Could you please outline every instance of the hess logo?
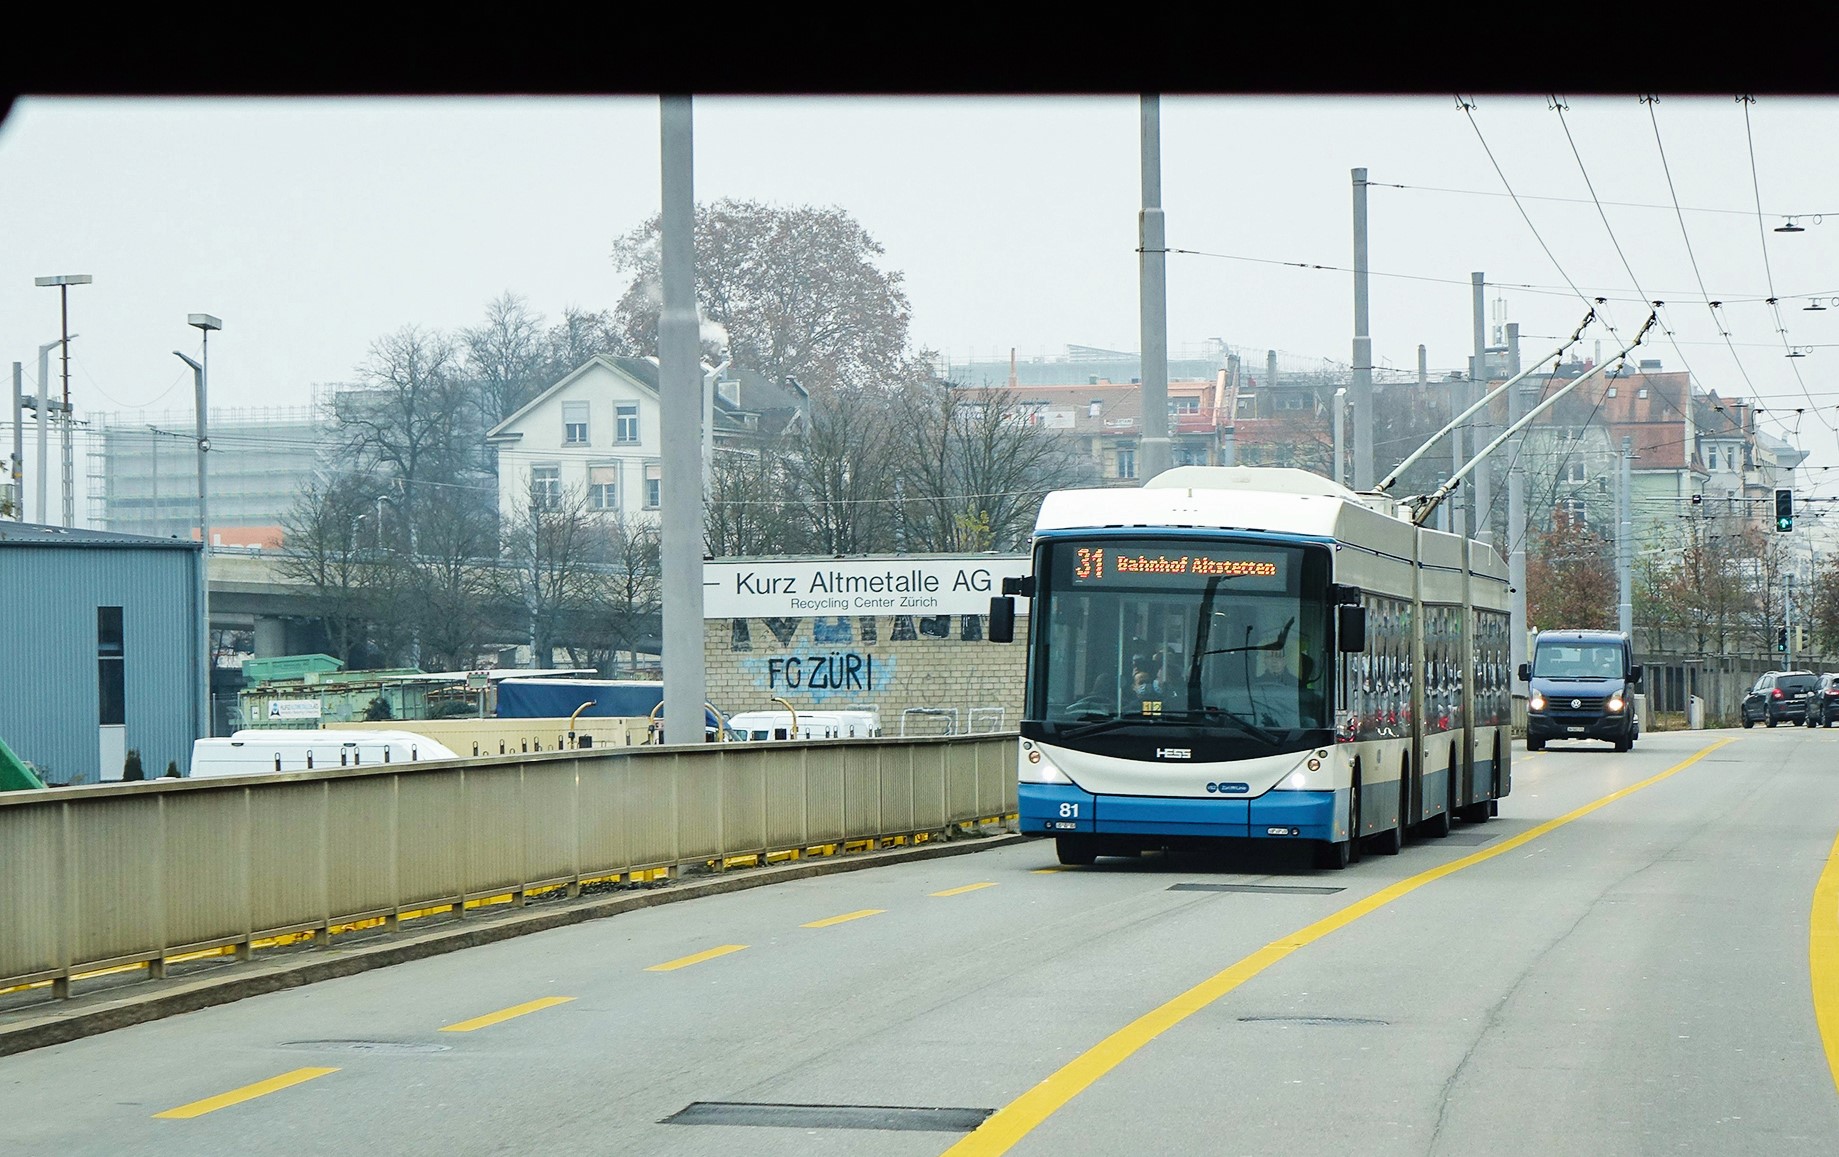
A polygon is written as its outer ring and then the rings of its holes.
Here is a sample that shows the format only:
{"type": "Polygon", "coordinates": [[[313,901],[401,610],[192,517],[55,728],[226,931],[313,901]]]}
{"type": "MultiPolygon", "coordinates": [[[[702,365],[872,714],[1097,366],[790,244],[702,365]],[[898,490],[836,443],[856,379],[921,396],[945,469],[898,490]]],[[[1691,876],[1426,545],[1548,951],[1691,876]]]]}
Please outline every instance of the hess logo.
{"type": "Polygon", "coordinates": [[[1185,748],[1159,748],[1155,749],[1156,757],[1162,759],[1180,759],[1185,760],[1191,758],[1191,749],[1185,748]]]}

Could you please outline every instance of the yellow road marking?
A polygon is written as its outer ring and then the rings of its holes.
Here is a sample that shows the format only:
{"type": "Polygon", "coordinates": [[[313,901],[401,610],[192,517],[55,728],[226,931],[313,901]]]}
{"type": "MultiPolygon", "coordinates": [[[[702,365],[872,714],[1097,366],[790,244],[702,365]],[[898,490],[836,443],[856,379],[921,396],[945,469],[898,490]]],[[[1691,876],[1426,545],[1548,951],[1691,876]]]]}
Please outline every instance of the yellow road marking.
{"type": "Polygon", "coordinates": [[[1050,867],[1046,868],[1032,870],[1032,874],[1050,874],[1060,872],[1064,870],[1062,867],[1050,867]]]}
{"type": "Polygon", "coordinates": [[[1809,955],[1814,1009],[1830,1072],[1839,1086],[1839,840],[1836,839],[1815,890],[1810,923],[1809,955]]]}
{"type": "Polygon", "coordinates": [[[219,1095],[154,1114],[154,1118],[171,1119],[193,1118],[299,1084],[338,1071],[335,1067],[302,1068],[219,1095]]]}
{"type": "Polygon", "coordinates": [[[930,894],[935,897],[949,897],[981,889],[995,886],[995,882],[980,882],[930,894]]]}
{"type": "Polygon", "coordinates": [[[440,1031],[453,1032],[468,1032],[493,1025],[546,1008],[572,1001],[574,997],[550,997],[530,1001],[492,1013],[443,1027],[440,1031]]]}
{"type": "Polygon", "coordinates": [[[1499,856],[1683,770],[1720,747],[1735,741],[1735,737],[1719,740],[1671,768],[1483,850],[1399,881],[1290,935],[1274,941],[1121,1028],[986,1119],[982,1125],[945,1151],[940,1157],[994,1157],[1003,1154],[1065,1104],[1155,1038],[1227,994],[1288,955],[1431,882],[1499,856]]]}
{"type": "Polygon", "coordinates": [[[664,963],[648,967],[646,971],[668,971],[682,968],[745,949],[747,945],[725,945],[664,963]]]}
{"type": "Polygon", "coordinates": [[[886,910],[872,909],[865,909],[808,923],[801,926],[807,928],[823,928],[882,913],[886,910]]]}

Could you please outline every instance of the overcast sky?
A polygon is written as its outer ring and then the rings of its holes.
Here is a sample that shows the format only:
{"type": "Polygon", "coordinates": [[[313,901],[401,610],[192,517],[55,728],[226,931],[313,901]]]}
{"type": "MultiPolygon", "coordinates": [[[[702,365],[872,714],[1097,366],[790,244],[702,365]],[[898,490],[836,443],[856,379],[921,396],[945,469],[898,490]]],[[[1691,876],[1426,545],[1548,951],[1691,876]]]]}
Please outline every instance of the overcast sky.
{"type": "MultiPolygon", "coordinates": [[[[1691,370],[1700,387],[1759,401],[1769,428],[1811,452],[1810,465],[1839,467],[1839,149],[1839,98],[1592,97],[1554,104],[1546,95],[1482,95],[1466,110],[1452,97],[1164,97],[1160,103],[1161,198],[1167,221],[1170,355],[1204,355],[1220,340],[1257,364],[1274,348],[1288,365],[1348,364],[1353,324],[1351,169],[1367,169],[1371,326],[1377,365],[1415,372],[1421,344],[1433,373],[1461,368],[1472,351],[1471,273],[1486,274],[1490,337],[1497,307],[1520,326],[1527,360],[1557,349],[1598,296],[1610,299],[1577,353],[1608,356],[1635,335],[1658,298],[1663,323],[1633,357],[1691,370]],[[1803,232],[1775,233],[1792,216],[1803,232]]],[[[35,276],[87,272],[95,283],[70,290],[71,398],[78,415],[125,410],[190,412],[191,376],[172,350],[199,351],[192,311],[224,320],[210,344],[212,406],[304,405],[314,385],[350,380],[372,341],[408,324],[449,331],[479,322],[490,299],[511,290],[551,321],[566,307],[612,309],[625,285],[608,258],[612,240],[659,212],[659,103],[654,97],[346,99],[19,99],[0,129],[0,211],[10,242],[0,254],[0,345],[34,388],[38,345],[59,337],[58,291],[33,286],[35,276]]],[[[1104,97],[699,97],[694,100],[695,197],[842,208],[884,247],[883,268],[901,273],[913,308],[912,342],[953,359],[1062,356],[1069,345],[1140,349],[1138,218],[1143,204],[1140,100],[1104,97]]]]}

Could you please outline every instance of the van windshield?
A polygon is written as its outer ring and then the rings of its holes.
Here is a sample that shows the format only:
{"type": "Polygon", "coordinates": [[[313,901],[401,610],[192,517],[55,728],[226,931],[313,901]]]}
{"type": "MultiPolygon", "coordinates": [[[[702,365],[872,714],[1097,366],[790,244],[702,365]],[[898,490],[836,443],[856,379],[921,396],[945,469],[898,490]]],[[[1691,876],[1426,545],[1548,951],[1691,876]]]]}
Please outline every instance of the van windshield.
{"type": "Polygon", "coordinates": [[[1531,672],[1534,677],[1555,678],[1621,678],[1623,649],[1617,643],[1543,643],[1537,646],[1531,672]]]}

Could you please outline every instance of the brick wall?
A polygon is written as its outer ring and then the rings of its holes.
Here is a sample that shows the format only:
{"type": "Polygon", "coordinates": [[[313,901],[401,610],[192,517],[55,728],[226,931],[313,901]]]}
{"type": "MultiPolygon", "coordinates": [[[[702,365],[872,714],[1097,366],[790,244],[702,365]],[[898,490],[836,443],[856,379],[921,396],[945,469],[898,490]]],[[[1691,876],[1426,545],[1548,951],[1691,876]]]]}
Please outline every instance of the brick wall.
{"type": "MultiPolygon", "coordinates": [[[[838,709],[861,705],[878,706],[885,735],[901,735],[904,712],[916,708],[956,712],[956,732],[1015,730],[1022,704],[1027,618],[1017,619],[1017,641],[1003,645],[987,640],[987,616],[971,614],[706,619],[705,656],[708,698],[722,713],[775,709],[774,696],[785,699],[796,709],[838,709]]],[[[907,735],[945,734],[948,716],[917,713],[904,716],[907,735]]]]}

